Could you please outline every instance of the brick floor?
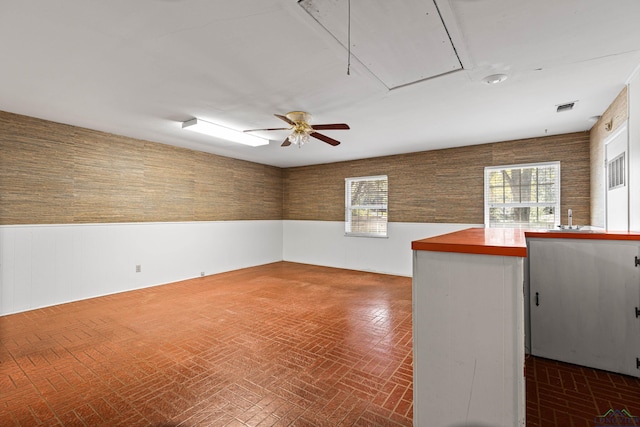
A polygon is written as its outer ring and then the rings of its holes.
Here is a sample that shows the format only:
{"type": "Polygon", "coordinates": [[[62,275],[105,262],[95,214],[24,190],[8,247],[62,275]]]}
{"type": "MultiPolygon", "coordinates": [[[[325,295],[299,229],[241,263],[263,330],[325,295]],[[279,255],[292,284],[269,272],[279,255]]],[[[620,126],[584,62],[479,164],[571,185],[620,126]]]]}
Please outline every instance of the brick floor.
{"type": "MultiPolygon", "coordinates": [[[[412,426],[412,391],[411,279],[282,262],[161,286],[0,317],[0,427],[9,426],[339,426],[412,426]]],[[[636,416],[640,414],[640,379],[533,357],[527,358],[527,426],[596,427],[596,417],[612,409],[636,416]]]]}
{"type": "Polygon", "coordinates": [[[288,263],[274,264],[0,317],[0,426],[287,426],[328,426],[359,425],[411,426],[412,422],[412,368],[411,279],[288,263]]]}
{"type": "Polygon", "coordinates": [[[640,379],[585,367],[530,356],[526,361],[527,426],[560,426],[564,427],[629,426],[640,425],[640,379]],[[611,422],[611,419],[601,420],[599,416],[607,414],[609,410],[618,411],[626,410],[632,417],[624,415],[611,422]]]}

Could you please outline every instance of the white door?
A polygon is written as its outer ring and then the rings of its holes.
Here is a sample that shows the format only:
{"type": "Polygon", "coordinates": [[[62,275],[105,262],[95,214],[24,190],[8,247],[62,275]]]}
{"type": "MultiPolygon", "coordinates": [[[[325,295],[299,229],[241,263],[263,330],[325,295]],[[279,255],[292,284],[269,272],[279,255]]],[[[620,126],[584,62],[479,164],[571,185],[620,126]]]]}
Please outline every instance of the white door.
{"type": "Polygon", "coordinates": [[[627,151],[628,141],[627,125],[622,126],[607,140],[605,148],[606,152],[606,168],[605,173],[606,181],[605,186],[606,198],[606,229],[610,231],[629,231],[629,225],[628,159],[627,151]]]}

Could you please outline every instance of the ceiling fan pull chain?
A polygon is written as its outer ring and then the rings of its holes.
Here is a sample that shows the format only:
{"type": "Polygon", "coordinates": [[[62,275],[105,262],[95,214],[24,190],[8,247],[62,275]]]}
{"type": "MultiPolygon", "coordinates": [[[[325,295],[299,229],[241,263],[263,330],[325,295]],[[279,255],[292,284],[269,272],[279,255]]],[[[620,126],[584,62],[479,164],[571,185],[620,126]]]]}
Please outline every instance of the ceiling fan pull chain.
{"type": "Polygon", "coordinates": [[[350,75],[350,72],[351,46],[351,0],[348,0],[348,56],[347,71],[347,75],[350,75]]]}

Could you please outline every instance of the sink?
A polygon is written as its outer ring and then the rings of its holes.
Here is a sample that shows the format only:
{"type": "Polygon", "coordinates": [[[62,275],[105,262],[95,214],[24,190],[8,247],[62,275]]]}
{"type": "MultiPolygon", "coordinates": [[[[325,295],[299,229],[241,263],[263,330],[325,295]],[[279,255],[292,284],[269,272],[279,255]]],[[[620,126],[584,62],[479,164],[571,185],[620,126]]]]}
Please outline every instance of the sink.
{"type": "Polygon", "coordinates": [[[565,228],[549,229],[548,228],[547,232],[554,233],[603,233],[606,231],[602,230],[593,229],[588,226],[574,226],[570,228],[563,226],[565,228]]]}

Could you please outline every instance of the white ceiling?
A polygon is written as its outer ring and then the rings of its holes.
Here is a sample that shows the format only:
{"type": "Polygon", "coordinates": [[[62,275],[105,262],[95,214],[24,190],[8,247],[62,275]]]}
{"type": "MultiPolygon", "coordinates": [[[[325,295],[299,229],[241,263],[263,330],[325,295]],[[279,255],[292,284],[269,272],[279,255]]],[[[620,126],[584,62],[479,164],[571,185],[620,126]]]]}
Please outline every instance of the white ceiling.
{"type": "Polygon", "coordinates": [[[640,63],[640,0],[435,0],[404,0],[351,0],[351,67],[347,76],[348,0],[226,0],[0,0],[0,110],[281,167],[306,165],[588,130],[590,117],[602,114],[640,63]],[[315,123],[347,122],[352,129],[322,132],[343,142],[336,148],[317,140],[302,147],[279,147],[288,132],[280,131],[257,133],[271,139],[270,145],[252,148],[181,130],[181,122],[195,117],[240,130],[287,126],[272,115],[301,109],[312,114],[315,123]],[[447,61],[429,39],[443,34],[436,28],[441,15],[462,68],[430,78],[419,74],[432,63],[447,61]],[[490,86],[482,82],[484,76],[501,72],[510,76],[504,83],[490,86]],[[556,113],[556,104],[578,101],[572,111],[556,113]],[[424,17],[424,35],[419,32],[424,17]]]}

